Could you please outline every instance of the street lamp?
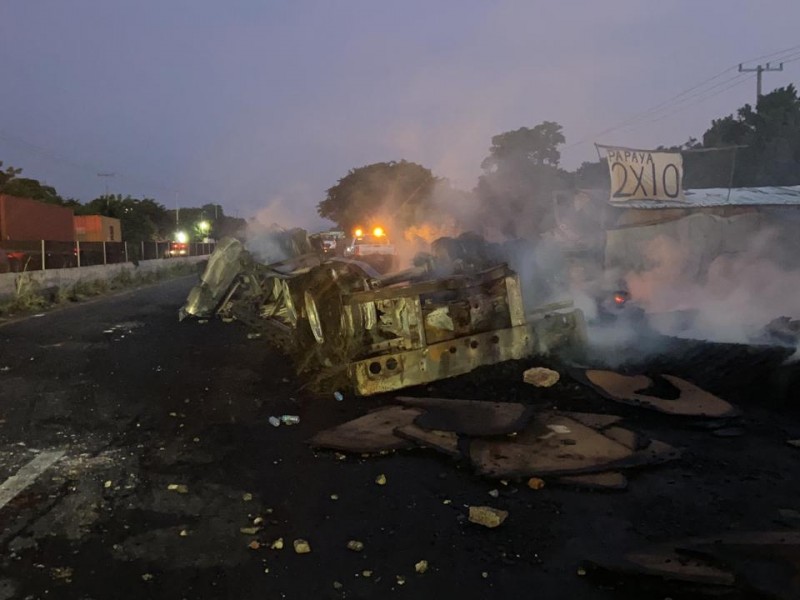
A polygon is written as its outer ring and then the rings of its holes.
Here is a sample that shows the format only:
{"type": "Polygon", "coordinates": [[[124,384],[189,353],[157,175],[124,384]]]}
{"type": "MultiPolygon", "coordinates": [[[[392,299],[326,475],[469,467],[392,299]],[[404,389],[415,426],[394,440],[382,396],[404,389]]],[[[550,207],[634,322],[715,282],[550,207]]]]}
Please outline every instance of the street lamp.
{"type": "Polygon", "coordinates": [[[204,220],[198,223],[198,227],[200,231],[204,234],[208,233],[210,229],[210,224],[208,221],[204,220]]]}

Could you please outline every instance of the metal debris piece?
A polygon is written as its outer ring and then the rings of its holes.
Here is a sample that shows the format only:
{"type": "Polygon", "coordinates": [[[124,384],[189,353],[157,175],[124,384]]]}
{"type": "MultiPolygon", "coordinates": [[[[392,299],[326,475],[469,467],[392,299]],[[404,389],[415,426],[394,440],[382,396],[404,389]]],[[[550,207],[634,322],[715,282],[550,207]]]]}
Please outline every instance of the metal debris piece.
{"type": "Polygon", "coordinates": [[[177,484],[173,483],[168,485],[167,488],[168,491],[173,491],[177,493],[184,494],[188,493],[188,487],[184,484],[177,484]]]}
{"type": "Polygon", "coordinates": [[[270,416],[268,420],[269,423],[274,427],[279,427],[281,423],[281,422],[279,418],[274,416],[270,416]]]}
{"type": "Polygon", "coordinates": [[[274,550],[282,550],[284,546],[284,541],[282,537],[279,537],[271,543],[270,548],[274,550]]]}
{"type": "Polygon", "coordinates": [[[415,564],[415,572],[419,574],[424,574],[428,569],[429,564],[427,560],[421,560],[415,564]]]}
{"type": "Polygon", "coordinates": [[[449,431],[465,435],[487,436],[507,434],[522,430],[530,419],[533,413],[531,408],[519,403],[506,403],[455,399],[399,397],[396,400],[406,406],[415,407],[426,411],[415,419],[414,423],[427,430],[449,431]]]}
{"type": "Polygon", "coordinates": [[[494,498],[498,498],[499,496],[499,492],[497,489],[493,489],[489,491],[488,494],[489,495],[494,498]]]}
{"type": "Polygon", "coordinates": [[[351,540],[347,542],[347,548],[352,551],[357,552],[361,552],[364,548],[363,542],[356,540],[351,540]]]}
{"type": "Polygon", "coordinates": [[[343,584],[337,581],[334,581],[333,584],[334,589],[339,590],[340,590],[343,588],[343,584]]]}
{"type": "Polygon", "coordinates": [[[242,500],[246,502],[252,501],[253,497],[252,493],[247,492],[242,495],[242,500]]]}
{"type": "Polygon", "coordinates": [[[468,520],[473,523],[481,525],[488,528],[496,528],[505,521],[509,514],[507,511],[487,506],[470,506],[469,511],[468,520]]]}
{"type": "Polygon", "coordinates": [[[253,521],[253,525],[257,526],[263,523],[264,519],[261,517],[256,517],[253,521]]]}
{"type": "Polygon", "coordinates": [[[262,334],[258,332],[252,332],[247,334],[247,338],[248,340],[259,339],[262,337],[262,334]]]}
{"type": "Polygon", "coordinates": [[[150,581],[154,579],[154,577],[152,574],[148,573],[144,573],[141,577],[143,581],[150,581]]]}
{"type": "Polygon", "coordinates": [[[310,553],[311,549],[310,544],[306,540],[302,539],[297,539],[293,541],[293,545],[295,553],[299,554],[303,554],[310,553]]]}
{"type": "Polygon", "coordinates": [[[339,496],[336,494],[331,494],[330,497],[331,500],[335,501],[339,499],[339,496]]]}
{"type": "Polygon", "coordinates": [[[340,402],[344,400],[344,397],[342,393],[338,391],[337,391],[335,392],[334,393],[334,398],[335,400],[340,402]]]}
{"type": "Polygon", "coordinates": [[[604,472],[591,474],[562,476],[556,479],[557,483],[585,489],[600,490],[623,490],[627,488],[628,480],[622,473],[616,472],[604,472]]]}
{"type": "Polygon", "coordinates": [[[400,437],[411,441],[420,446],[436,450],[453,457],[460,458],[463,457],[458,446],[459,440],[458,435],[452,432],[431,430],[431,431],[424,429],[414,424],[396,428],[395,434],[400,437]]]}
{"type": "Polygon", "coordinates": [[[312,446],[352,452],[374,452],[413,447],[412,443],[407,440],[397,437],[394,433],[395,429],[412,423],[415,418],[423,412],[419,409],[397,406],[388,406],[369,413],[363,416],[338,426],[318,433],[309,441],[312,446]]]}
{"type": "Polygon", "coordinates": [[[396,579],[397,584],[401,586],[405,584],[405,577],[397,574],[396,579]]]}
{"type": "Polygon", "coordinates": [[[612,426],[603,430],[602,434],[630,449],[636,451],[644,449],[651,443],[651,440],[636,432],[617,426],[612,426]]]}
{"type": "Polygon", "coordinates": [[[594,370],[576,372],[576,379],[589,385],[601,394],[609,399],[674,415],[717,418],[734,416],[739,413],[732,405],[689,382],[678,377],[666,374],[659,376],[663,381],[658,382],[662,389],[660,393],[654,386],[654,380],[644,375],[627,376],[610,371],[594,370]],[[662,397],[666,395],[675,396],[671,399],[662,397]]]}
{"type": "Polygon", "coordinates": [[[285,414],[280,416],[280,421],[285,425],[294,425],[299,424],[300,420],[300,416],[294,415],[285,414]]]}
{"type": "Polygon", "coordinates": [[[363,570],[361,574],[362,574],[362,576],[366,578],[370,578],[372,576],[373,572],[374,571],[368,570],[363,570]]]}
{"type": "Polygon", "coordinates": [[[543,367],[534,367],[523,372],[523,382],[536,386],[536,387],[547,388],[551,387],[557,383],[560,378],[560,374],[556,371],[543,367]]]}
{"type": "Polygon", "coordinates": [[[375,482],[377,484],[382,486],[386,484],[387,483],[387,479],[385,475],[381,474],[376,477],[375,482]]]}

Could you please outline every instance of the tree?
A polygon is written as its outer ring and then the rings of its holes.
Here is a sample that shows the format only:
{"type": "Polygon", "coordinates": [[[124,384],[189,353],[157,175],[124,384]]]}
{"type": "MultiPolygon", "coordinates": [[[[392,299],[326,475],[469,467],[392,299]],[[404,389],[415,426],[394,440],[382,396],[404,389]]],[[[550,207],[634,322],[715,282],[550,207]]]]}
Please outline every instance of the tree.
{"type": "Polygon", "coordinates": [[[114,195],[108,195],[99,197],[84,205],[78,206],[75,210],[76,214],[85,215],[97,214],[114,218],[120,219],[123,240],[132,242],[149,241],[161,239],[169,239],[174,226],[168,212],[164,206],[152,199],[145,198],[140,200],[130,196],[114,195]]]}
{"type": "Polygon", "coordinates": [[[368,227],[373,223],[390,223],[395,227],[404,229],[423,218],[430,208],[431,194],[438,180],[429,169],[412,162],[402,160],[376,163],[353,169],[334,186],[327,190],[327,197],[318,204],[318,214],[333,221],[347,232],[360,225],[368,227]]]}
{"type": "Polygon", "coordinates": [[[565,142],[561,127],[558,123],[546,121],[532,128],[525,127],[493,136],[488,156],[481,164],[484,172],[480,177],[475,191],[481,204],[484,223],[510,237],[515,237],[528,233],[544,231],[552,226],[552,195],[555,190],[565,187],[572,179],[571,175],[559,168],[560,152],[557,147],[565,142]]]}
{"type": "Polygon", "coordinates": [[[755,110],[748,104],[739,109],[736,114],[714,120],[703,136],[703,146],[707,148],[743,145],[748,147],[737,150],[733,185],[741,186],[800,185],[800,99],[794,86],[790,85],[760,97],[755,110]]]}
{"type": "Polygon", "coordinates": [[[22,169],[10,166],[3,170],[3,161],[0,161],[0,190],[9,181],[15,177],[22,172],[22,169]]]}

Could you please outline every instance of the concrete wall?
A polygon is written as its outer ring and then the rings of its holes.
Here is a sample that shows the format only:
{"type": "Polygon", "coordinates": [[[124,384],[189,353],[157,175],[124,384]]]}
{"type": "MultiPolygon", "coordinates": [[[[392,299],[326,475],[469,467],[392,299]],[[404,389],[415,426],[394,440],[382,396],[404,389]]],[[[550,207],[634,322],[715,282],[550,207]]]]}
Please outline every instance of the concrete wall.
{"type": "MultiPolygon", "coordinates": [[[[124,270],[129,270],[133,275],[137,272],[152,272],[170,268],[178,264],[194,264],[208,258],[206,255],[180,258],[147,260],[139,262],[138,266],[128,263],[60,269],[50,269],[43,271],[30,271],[25,274],[44,288],[55,286],[60,287],[68,286],[80,280],[87,281],[102,279],[109,279],[124,270]]],[[[14,295],[18,277],[24,274],[18,273],[1,273],[0,278],[0,299],[14,295]]]]}

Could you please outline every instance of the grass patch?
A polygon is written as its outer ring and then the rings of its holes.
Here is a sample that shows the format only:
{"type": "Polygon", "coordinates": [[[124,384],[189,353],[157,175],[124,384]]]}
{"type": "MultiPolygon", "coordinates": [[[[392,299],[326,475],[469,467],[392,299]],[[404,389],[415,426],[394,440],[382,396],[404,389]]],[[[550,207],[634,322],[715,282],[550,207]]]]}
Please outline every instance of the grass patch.
{"type": "Polygon", "coordinates": [[[76,302],[120,290],[152,284],[160,281],[197,273],[198,269],[197,264],[178,263],[153,271],[144,272],[129,268],[124,268],[109,278],[81,279],[69,285],[60,287],[56,290],[52,288],[45,289],[27,273],[23,272],[16,278],[14,296],[5,300],[0,300],[0,317],[16,316],[38,311],[65,303],[76,302]]]}

